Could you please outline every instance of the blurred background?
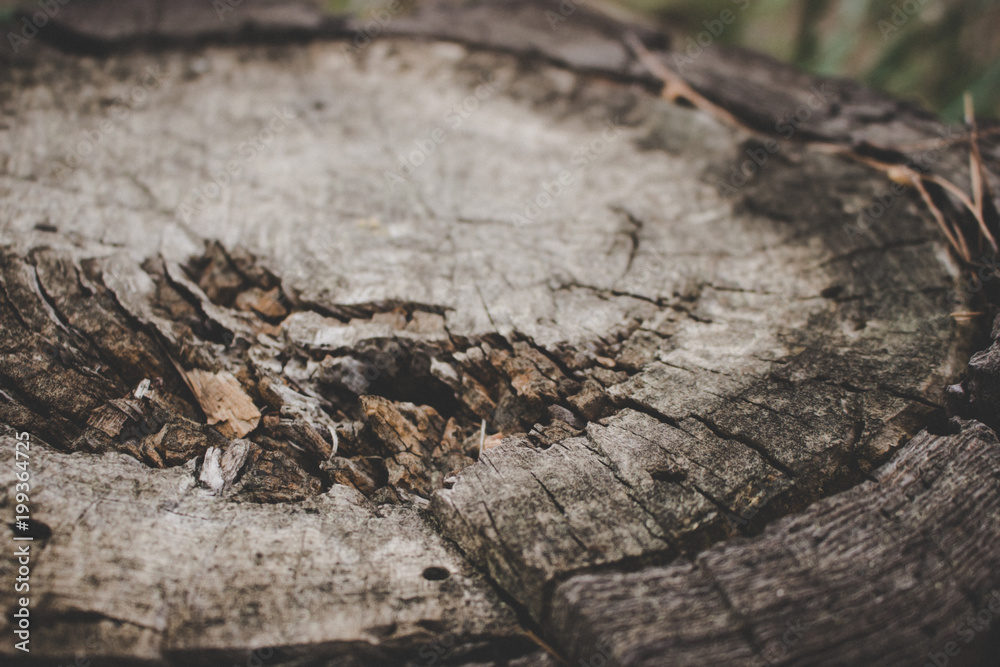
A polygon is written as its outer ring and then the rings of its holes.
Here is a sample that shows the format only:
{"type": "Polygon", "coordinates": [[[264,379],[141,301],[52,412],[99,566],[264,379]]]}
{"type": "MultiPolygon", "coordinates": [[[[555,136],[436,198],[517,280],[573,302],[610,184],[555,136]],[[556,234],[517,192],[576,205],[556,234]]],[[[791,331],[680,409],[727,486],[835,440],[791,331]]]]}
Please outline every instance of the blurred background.
{"type": "Polygon", "coordinates": [[[963,91],[973,92],[978,116],[1000,118],[1000,3],[996,0],[615,0],[631,8],[680,29],[684,33],[694,37],[725,10],[732,11],[737,18],[718,36],[718,42],[739,45],[768,53],[814,73],[856,79],[899,97],[914,99],[952,121],[962,119],[963,91]]]}
{"type": "MultiPolygon", "coordinates": [[[[765,52],[819,75],[853,78],[902,98],[913,99],[952,122],[962,119],[964,90],[973,92],[978,116],[1000,118],[1000,0],[564,0],[579,5],[619,5],[649,21],[663,23],[693,39],[728,9],[736,18],[712,41],[746,47],[765,52]]],[[[363,14],[386,2],[367,0],[327,0],[328,9],[363,14]]]]}
{"type": "MultiPolygon", "coordinates": [[[[768,53],[814,73],[855,79],[903,98],[913,99],[952,122],[962,119],[962,93],[972,91],[979,117],[1000,118],[1000,0],[562,0],[577,5],[609,5],[628,10],[647,21],[660,22],[693,39],[729,10],[734,19],[711,42],[743,46],[768,53]]],[[[393,0],[307,0],[336,13],[347,12],[363,16],[387,5],[393,0]]],[[[15,5],[32,7],[36,0],[0,0],[0,20],[11,17],[15,5]]],[[[399,0],[405,5],[422,0],[399,0]]]]}

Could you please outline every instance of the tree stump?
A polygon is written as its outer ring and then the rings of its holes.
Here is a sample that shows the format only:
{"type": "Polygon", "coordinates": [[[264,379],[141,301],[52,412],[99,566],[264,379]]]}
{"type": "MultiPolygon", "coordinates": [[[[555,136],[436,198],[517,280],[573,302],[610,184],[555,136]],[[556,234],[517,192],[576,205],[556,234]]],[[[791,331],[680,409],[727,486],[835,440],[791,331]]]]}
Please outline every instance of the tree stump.
{"type": "MultiPolygon", "coordinates": [[[[974,665],[995,640],[975,614],[999,611],[1000,444],[991,428],[973,419],[947,422],[944,388],[957,380],[976,343],[975,327],[951,316],[965,301],[961,271],[918,194],[898,191],[878,170],[816,146],[872,149],[938,140],[948,130],[919,110],[846,82],[815,79],[758,56],[712,47],[683,65],[682,75],[704,97],[741,120],[741,128],[661,98],[659,82],[627,46],[633,34],[670,66],[671,36],[556,3],[442,3],[386,13],[373,40],[364,21],[326,16],[307,4],[247,2],[241,6],[133,1],[69,4],[4,64],[0,185],[5,205],[1,283],[0,419],[7,516],[14,516],[18,437],[29,438],[30,528],[9,524],[7,544],[30,545],[30,655],[4,641],[4,661],[139,664],[531,665],[914,664],[939,654],[974,665]]],[[[980,420],[995,418],[996,357],[982,352],[967,390],[980,420]]],[[[953,141],[935,156],[934,169],[959,178],[969,156],[953,141]]],[[[7,547],[0,570],[12,582],[20,565],[7,547]]],[[[2,604],[14,614],[21,595],[5,584],[2,604]]],[[[19,620],[8,613],[2,635],[11,638],[19,620]]]]}

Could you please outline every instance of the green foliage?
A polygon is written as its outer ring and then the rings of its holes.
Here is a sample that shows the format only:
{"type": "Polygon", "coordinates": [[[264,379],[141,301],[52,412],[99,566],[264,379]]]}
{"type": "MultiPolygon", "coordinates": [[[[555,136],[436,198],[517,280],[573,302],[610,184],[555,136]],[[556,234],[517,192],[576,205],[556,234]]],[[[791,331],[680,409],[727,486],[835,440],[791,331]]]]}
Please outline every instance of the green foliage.
{"type": "Polygon", "coordinates": [[[718,18],[723,10],[733,11],[737,19],[718,37],[719,41],[759,49],[819,74],[856,78],[901,97],[914,98],[953,121],[962,118],[962,95],[967,89],[973,93],[979,116],[1000,117],[1000,2],[989,0],[617,0],[623,4],[656,16],[692,35],[705,29],[704,22],[718,18]]]}
{"type": "Polygon", "coordinates": [[[353,2],[350,0],[324,0],[323,4],[323,8],[327,11],[334,14],[356,13],[360,13],[355,6],[357,3],[353,2]]]}

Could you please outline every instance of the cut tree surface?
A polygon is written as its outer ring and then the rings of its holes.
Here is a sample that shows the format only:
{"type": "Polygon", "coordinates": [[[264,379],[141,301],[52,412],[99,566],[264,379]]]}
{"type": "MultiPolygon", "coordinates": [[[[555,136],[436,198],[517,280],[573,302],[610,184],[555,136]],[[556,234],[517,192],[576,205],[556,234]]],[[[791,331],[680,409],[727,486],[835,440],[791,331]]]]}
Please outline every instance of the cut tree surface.
{"type": "Polygon", "coordinates": [[[975,619],[984,608],[991,617],[1000,611],[1000,588],[996,588],[1000,506],[1000,444],[992,430],[975,422],[963,424],[959,433],[945,436],[922,434],[872,480],[814,505],[806,512],[779,520],[755,540],[736,540],[701,553],[696,559],[633,573],[581,574],[558,586],[554,597],[551,621],[573,657],[584,658],[609,646],[613,664],[662,665],[664,655],[675,665],[734,664],[918,664],[954,643],[944,656],[959,657],[960,664],[989,664],[987,656],[996,656],[997,645],[987,646],[984,623],[975,619]]]}
{"type": "MultiPolygon", "coordinates": [[[[947,620],[981,601],[993,584],[985,566],[920,541],[945,526],[969,532],[995,514],[996,442],[985,427],[968,422],[960,435],[911,437],[944,415],[945,391],[968,359],[972,330],[952,317],[959,273],[918,195],[900,195],[873,224],[858,222],[889,186],[879,171],[784,140],[774,152],[760,136],[664,101],[622,38],[629,28],[581,9],[553,34],[543,4],[435,4],[392,18],[384,38],[357,48],[353,19],[328,19],[305,5],[253,4],[218,23],[211,8],[133,1],[109,19],[110,2],[66,6],[52,35],[102,57],[59,52],[38,39],[2,75],[0,182],[5,224],[0,272],[0,422],[34,436],[32,514],[51,533],[36,545],[34,610],[40,623],[32,654],[56,660],[79,654],[191,665],[268,646],[290,662],[305,654],[370,664],[424,662],[426,649],[454,664],[546,664],[550,659],[526,631],[576,660],[604,651],[620,663],[764,658],[775,628],[829,602],[834,619],[782,659],[803,662],[864,640],[857,654],[897,664],[945,642],[947,620]],[[900,606],[938,602],[936,621],[878,643],[873,630],[900,606]],[[799,571],[786,587],[789,612],[763,609],[775,577],[799,571]],[[913,558],[883,555],[886,533],[913,540],[913,558]],[[899,498],[939,477],[950,481],[903,511],[899,498]],[[814,534],[829,535],[831,569],[809,552],[814,534]],[[783,551],[789,526],[804,526],[802,552],[783,551]],[[762,153],[767,158],[734,188],[732,177],[762,153]],[[932,567],[916,584],[899,574],[927,561],[932,567]],[[980,518],[955,512],[981,497],[980,518]],[[162,50],[124,49],[154,37],[162,50]],[[840,586],[859,588],[856,599],[835,596],[840,586]],[[193,45],[225,35],[236,45],[193,45]],[[957,472],[980,462],[982,479],[957,472]],[[332,39],[284,44],[302,34],[332,39]]],[[[942,129],[924,114],[845,83],[816,81],[759,58],[741,62],[719,48],[692,64],[691,83],[756,129],[771,127],[821,93],[797,139],[849,144],[933,140],[942,129]],[[782,93],[758,98],[734,83],[743,72],[782,93]]],[[[979,398],[972,416],[989,420],[991,365],[973,360],[984,372],[962,391],[979,398]]],[[[951,151],[937,165],[955,179],[963,169],[951,151]]],[[[670,40],[636,29],[652,48],[670,40]]]]}
{"type": "MultiPolygon", "coordinates": [[[[376,507],[344,485],[297,504],[232,503],[197,487],[193,465],[153,473],[130,457],[111,453],[101,456],[59,453],[40,445],[31,448],[35,532],[51,530],[51,538],[31,543],[33,554],[32,585],[32,655],[70,656],[79,651],[94,661],[165,658],[178,664],[216,664],[245,661],[248,650],[271,649],[290,659],[304,646],[316,647],[312,657],[349,651],[375,665],[417,659],[417,649],[447,631],[454,635],[459,654],[518,655],[536,646],[521,634],[515,618],[485,581],[410,508],[376,507]]],[[[3,438],[3,484],[14,487],[14,440],[3,438]]],[[[14,574],[5,562],[4,576],[14,574]]]]}

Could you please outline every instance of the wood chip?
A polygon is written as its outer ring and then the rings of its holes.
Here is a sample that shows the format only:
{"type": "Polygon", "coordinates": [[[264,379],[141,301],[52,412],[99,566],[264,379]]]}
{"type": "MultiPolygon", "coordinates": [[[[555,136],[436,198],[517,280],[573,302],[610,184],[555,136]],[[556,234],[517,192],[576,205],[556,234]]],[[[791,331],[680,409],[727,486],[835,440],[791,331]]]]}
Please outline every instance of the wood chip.
{"type": "Polygon", "coordinates": [[[216,495],[223,494],[233,484],[253,453],[260,449],[253,443],[246,440],[236,440],[229,445],[223,454],[221,448],[211,447],[206,451],[199,481],[209,488],[216,495]]]}
{"type": "Polygon", "coordinates": [[[207,417],[209,425],[216,425],[225,436],[231,438],[241,438],[256,428],[262,415],[235,377],[227,371],[216,373],[195,369],[185,373],[195,395],[207,417]]]}

